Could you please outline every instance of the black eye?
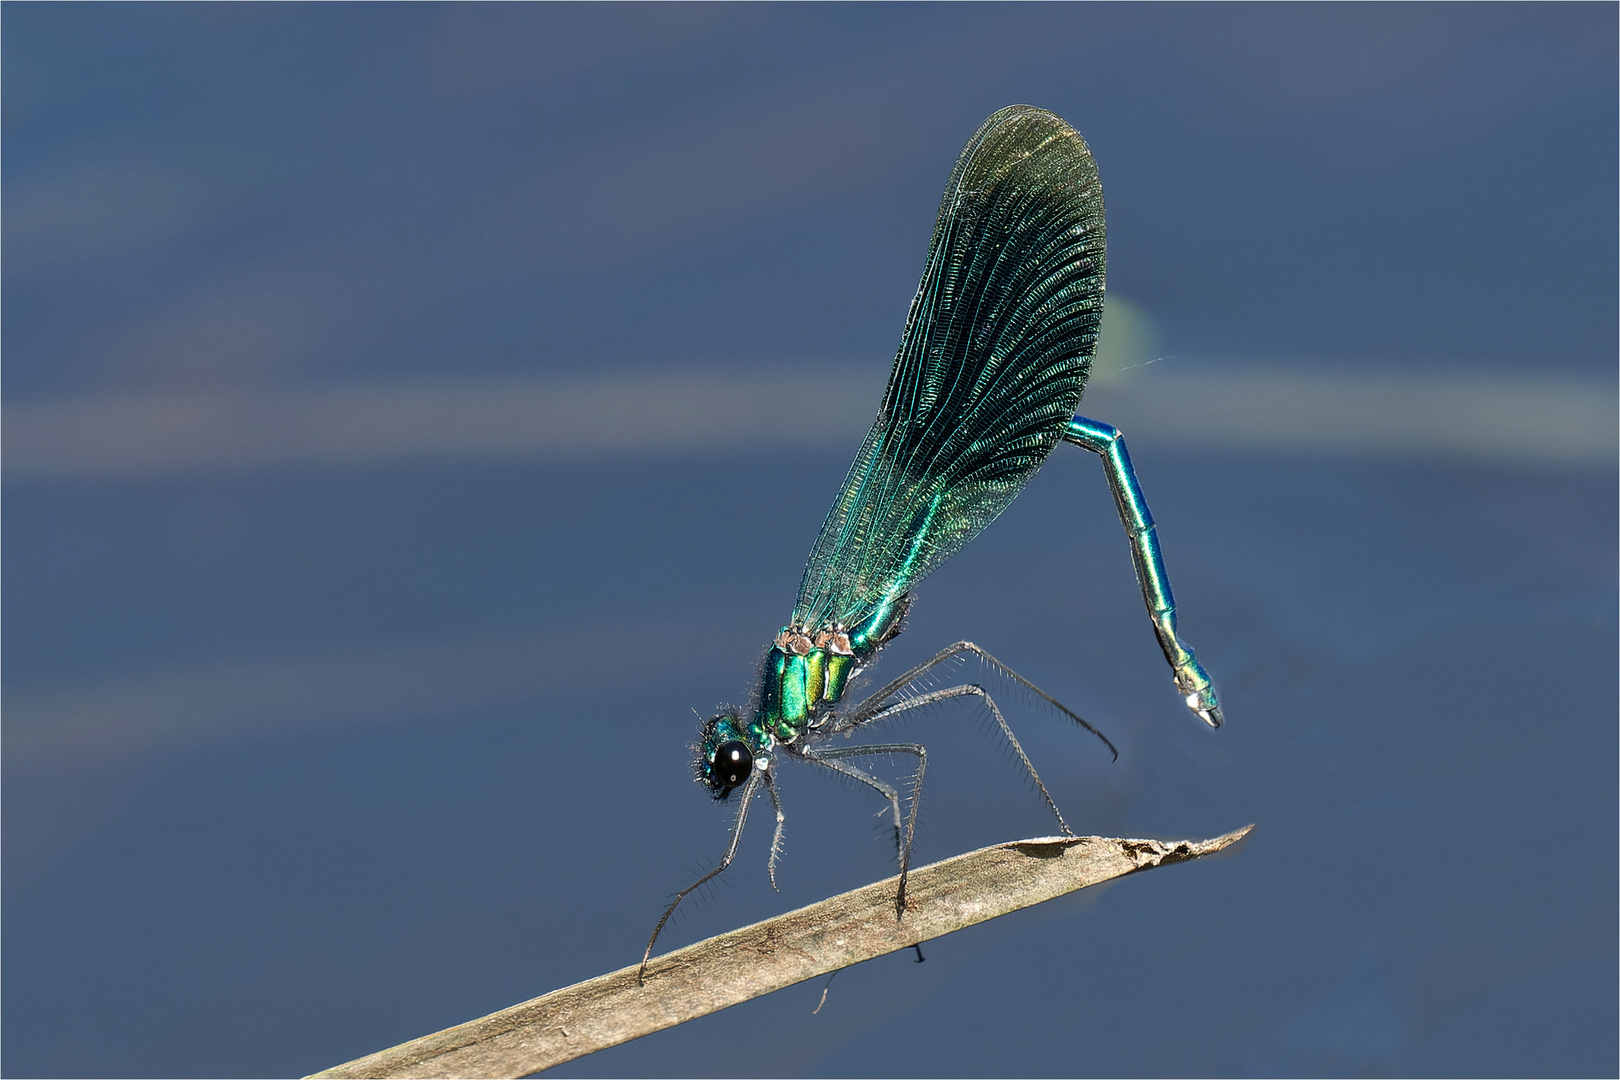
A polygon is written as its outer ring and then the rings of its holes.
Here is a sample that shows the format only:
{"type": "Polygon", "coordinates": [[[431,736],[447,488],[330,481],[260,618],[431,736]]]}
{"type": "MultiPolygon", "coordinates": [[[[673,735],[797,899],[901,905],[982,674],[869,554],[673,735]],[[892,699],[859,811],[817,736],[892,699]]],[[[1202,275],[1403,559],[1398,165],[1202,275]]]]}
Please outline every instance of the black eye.
{"type": "Polygon", "coordinates": [[[716,749],[711,770],[711,783],[718,787],[728,789],[738,786],[744,782],[752,770],[753,758],[751,751],[746,743],[736,740],[731,740],[723,743],[716,749]]]}

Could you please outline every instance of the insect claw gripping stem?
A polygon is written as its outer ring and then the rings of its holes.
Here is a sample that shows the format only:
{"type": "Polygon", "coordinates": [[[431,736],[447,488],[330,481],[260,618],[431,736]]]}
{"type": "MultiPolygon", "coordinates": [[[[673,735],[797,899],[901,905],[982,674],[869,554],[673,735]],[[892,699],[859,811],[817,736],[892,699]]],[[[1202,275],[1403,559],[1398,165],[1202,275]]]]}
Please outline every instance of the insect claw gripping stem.
{"type": "Polygon", "coordinates": [[[1212,682],[1191,651],[1178,637],[1174,598],[1157,539],[1155,525],[1120,431],[1112,426],[1076,415],[1064,431],[1064,440],[1099,455],[1131,547],[1133,562],[1150,618],[1162,650],[1173,671],[1174,682],[1189,708],[1213,729],[1225,722],[1212,682]]]}

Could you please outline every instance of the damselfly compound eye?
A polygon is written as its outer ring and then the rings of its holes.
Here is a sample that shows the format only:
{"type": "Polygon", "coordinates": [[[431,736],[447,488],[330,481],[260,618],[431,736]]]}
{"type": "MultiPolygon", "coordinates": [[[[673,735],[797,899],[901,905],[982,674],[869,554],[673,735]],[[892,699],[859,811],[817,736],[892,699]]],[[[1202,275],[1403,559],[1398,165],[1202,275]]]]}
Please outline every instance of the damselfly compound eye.
{"type": "Polygon", "coordinates": [[[747,744],[741,741],[733,740],[721,744],[716,750],[711,770],[711,783],[718,787],[729,789],[742,784],[751,772],[753,764],[753,755],[747,744]]]}

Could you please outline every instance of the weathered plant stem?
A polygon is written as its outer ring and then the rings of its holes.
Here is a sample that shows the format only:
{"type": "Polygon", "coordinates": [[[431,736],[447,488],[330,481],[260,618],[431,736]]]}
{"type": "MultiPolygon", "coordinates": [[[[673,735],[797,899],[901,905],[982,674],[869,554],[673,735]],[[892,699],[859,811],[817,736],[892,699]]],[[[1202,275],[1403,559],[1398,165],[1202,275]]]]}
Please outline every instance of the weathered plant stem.
{"type": "Polygon", "coordinates": [[[906,918],[897,922],[892,901],[898,879],[890,878],[651,959],[644,985],[637,985],[637,965],[570,986],[486,1016],[317,1073],[315,1077],[519,1077],[646,1035],[802,981],[923,942],[1100,882],[1219,851],[1246,836],[1253,825],[1207,841],[1050,837],[1010,842],[948,859],[910,872],[906,918]]]}

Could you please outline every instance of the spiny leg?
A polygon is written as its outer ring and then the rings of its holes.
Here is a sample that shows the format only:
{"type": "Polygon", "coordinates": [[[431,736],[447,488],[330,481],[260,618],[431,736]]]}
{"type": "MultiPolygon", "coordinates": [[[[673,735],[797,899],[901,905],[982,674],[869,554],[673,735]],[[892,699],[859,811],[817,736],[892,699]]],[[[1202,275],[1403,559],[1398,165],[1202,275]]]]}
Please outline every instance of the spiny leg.
{"type": "Polygon", "coordinates": [[[1223,717],[1212,682],[1189,648],[1178,638],[1174,599],[1156,535],[1155,526],[1120,431],[1111,426],[1076,415],[1067,427],[1063,439],[1100,455],[1132,553],[1133,562],[1147,608],[1163,653],[1173,670],[1177,690],[1182,693],[1189,708],[1214,729],[1222,725],[1223,717]]]}
{"type": "MultiPolygon", "coordinates": [[[[833,770],[872,787],[887,798],[890,804],[897,861],[901,858],[902,841],[900,801],[897,790],[886,782],[844,762],[834,759],[830,760],[798,753],[801,759],[833,770]]],[[[921,951],[920,944],[913,944],[918,964],[926,961],[921,951]]],[[[827,993],[824,988],[823,1003],[827,993]]]]}
{"type": "Polygon", "coordinates": [[[905,896],[910,854],[914,838],[919,799],[927,761],[926,748],[920,744],[908,743],[891,743],[862,746],[829,748],[806,748],[799,751],[800,757],[853,776],[861,770],[845,771],[832,764],[834,760],[850,757],[875,755],[889,753],[907,753],[918,757],[918,767],[910,795],[910,808],[906,824],[904,839],[899,851],[899,882],[896,899],[897,918],[902,917],[905,909],[905,896]]]}
{"type": "Polygon", "coordinates": [[[785,815],[773,774],[767,771],[762,775],[775,810],[776,819],[768,865],[768,873],[773,889],[779,891],[775,876],[775,869],[782,850],[785,824],[785,815]]]}
{"type": "Polygon", "coordinates": [[[756,769],[749,777],[741,790],[741,800],[726,851],[718,866],[678,893],[666,909],[657,924],[649,940],[637,975],[638,985],[643,984],[646,967],[656,940],[679,904],[694,891],[717,876],[727,868],[734,857],[739,845],[749,806],[766,773],[756,769]]]}
{"type": "Polygon", "coordinates": [[[969,653],[978,657],[994,670],[1045,701],[1094,735],[1108,747],[1116,761],[1119,752],[1105,735],[1077,714],[973,642],[963,640],[949,646],[914,667],[866,699],[850,713],[838,717],[826,730],[828,734],[842,733],[869,722],[881,713],[886,714],[895,697],[931,669],[956,656],[969,653]]]}
{"type": "Polygon", "coordinates": [[[975,696],[980,698],[986,705],[1051,811],[1064,835],[1073,835],[1030,759],[1013,732],[993,698],[981,687],[975,684],[965,684],[922,694],[896,702],[873,713],[859,722],[864,723],[885,719],[906,711],[962,696],[975,696]]]}
{"type": "Polygon", "coordinates": [[[802,751],[790,745],[787,749],[801,759],[836,772],[874,788],[888,800],[891,810],[894,843],[898,859],[902,843],[902,818],[898,791],[891,785],[854,766],[833,757],[828,758],[802,751]]]}

